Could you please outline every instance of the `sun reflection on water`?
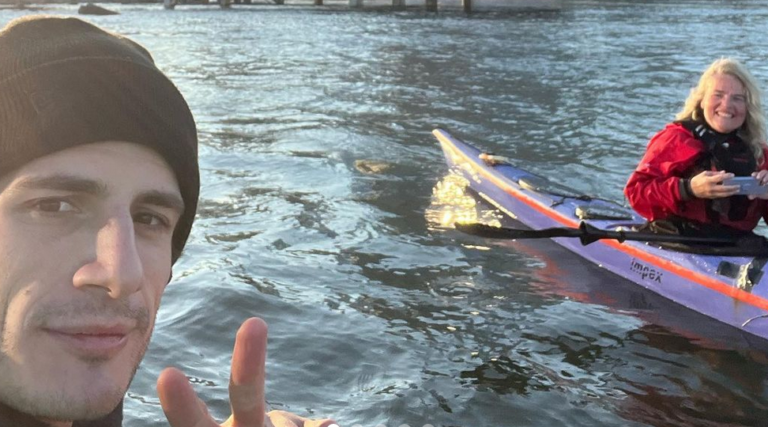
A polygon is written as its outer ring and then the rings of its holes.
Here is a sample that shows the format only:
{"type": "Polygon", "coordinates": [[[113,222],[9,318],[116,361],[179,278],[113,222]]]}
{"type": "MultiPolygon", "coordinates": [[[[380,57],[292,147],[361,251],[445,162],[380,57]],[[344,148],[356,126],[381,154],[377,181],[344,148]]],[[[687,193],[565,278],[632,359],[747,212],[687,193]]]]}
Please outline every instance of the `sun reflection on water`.
{"type": "Polygon", "coordinates": [[[455,223],[481,223],[496,226],[501,226],[499,219],[500,213],[494,209],[489,209],[483,205],[477,203],[476,198],[468,191],[469,181],[464,177],[454,173],[450,173],[437,183],[433,189],[431,203],[424,213],[430,229],[453,228],[455,223]]]}

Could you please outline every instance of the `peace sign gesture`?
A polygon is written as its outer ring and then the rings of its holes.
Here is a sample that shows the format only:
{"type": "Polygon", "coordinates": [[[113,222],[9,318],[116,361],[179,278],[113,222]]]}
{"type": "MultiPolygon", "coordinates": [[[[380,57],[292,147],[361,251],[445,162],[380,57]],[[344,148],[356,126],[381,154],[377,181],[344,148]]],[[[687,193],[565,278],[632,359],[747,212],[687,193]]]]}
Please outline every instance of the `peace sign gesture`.
{"type": "Polygon", "coordinates": [[[222,425],[215,421],[209,414],[206,404],[198,398],[185,375],[175,368],[166,368],[160,375],[157,382],[157,388],[162,407],[171,427],[333,427],[336,423],[330,419],[318,420],[311,420],[283,411],[272,411],[266,414],[265,391],[265,371],[267,336],[267,324],[259,318],[250,318],[243,323],[237,334],[232,359],[229,392],[232,415],[222,425]]]}

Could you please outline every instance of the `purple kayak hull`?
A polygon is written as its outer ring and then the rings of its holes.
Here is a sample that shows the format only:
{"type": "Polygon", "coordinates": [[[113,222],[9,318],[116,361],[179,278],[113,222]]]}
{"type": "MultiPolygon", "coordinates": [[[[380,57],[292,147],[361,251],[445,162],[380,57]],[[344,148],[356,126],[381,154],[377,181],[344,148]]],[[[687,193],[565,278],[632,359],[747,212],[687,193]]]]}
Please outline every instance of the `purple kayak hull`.
{"type": "MultiPolygon", "coordinates": [[[[642,242],[619,242],[612,240],[600,240],[584,247],[576,238],[553,238],[555,242],[598,266],[654,292],[676,303],[755,336],[768,340],[768,274],[752,274],[753,282],[745,285],[744,274],[754,259],[750,257],[730,257],[690,254],[664,249],[642,242]]],[[[568,193],[560,191],[547,192],[526,184],[532,182],[546,182],[544,178],[507,164],[490,165],[480,159],[482,151],[452,136],[444,130],[436,129],[433,133],[440,143],[449,167],[469,181],[470,188],[489,203],[514,219],[533,229],[557,227],[577,227],[581,220],[577,212],[594,211],[621,211],[627,218],[607,220],[583,220],[596,227],[613,230],[644,223],[644,219],[628,208],[621,208],[609,202],[595,199],[587,200],[562,195],[568,193]]]]}

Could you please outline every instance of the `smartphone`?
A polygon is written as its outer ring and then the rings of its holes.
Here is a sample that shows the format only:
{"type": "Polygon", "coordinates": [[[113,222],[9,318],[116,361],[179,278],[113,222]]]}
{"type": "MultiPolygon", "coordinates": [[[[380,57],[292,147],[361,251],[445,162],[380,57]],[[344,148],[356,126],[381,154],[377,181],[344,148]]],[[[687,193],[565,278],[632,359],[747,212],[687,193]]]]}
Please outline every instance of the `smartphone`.
{"type": "Polygon", "coordinates": [[[748,177],[736,177],[724,180],[722,184],[725,185],[738,185],[740,188],[736,195],[763,195],[768,193],[768,184],[764,185],[760,185],[759,181],[755,178],[750,176],[748,177]]]}

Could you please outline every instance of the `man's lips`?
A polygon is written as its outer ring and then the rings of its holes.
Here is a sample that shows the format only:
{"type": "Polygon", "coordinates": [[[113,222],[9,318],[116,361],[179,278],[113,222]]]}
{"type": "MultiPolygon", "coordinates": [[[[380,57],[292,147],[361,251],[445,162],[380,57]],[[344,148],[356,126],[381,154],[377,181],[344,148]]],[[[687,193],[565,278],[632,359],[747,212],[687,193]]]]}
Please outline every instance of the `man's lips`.
{"type": "Polygon", "coordinates": [[[73,335],[126,335],[133,329],[133,325],[127,323],[109,324],[87,324],[79,325],[59,326],[48,328],[46,330],[57,333],[73,335]]]}
{"type": "Polygon", "coordinates": [[[127,344],[128,336],[134,327],[127,324],[115,324],[111,325],[95,324],[60,326],[44,329],[49,335],[64,346],[66,350],[74,354],[91,358],[110,358],[119,352],[127,344]]]}

